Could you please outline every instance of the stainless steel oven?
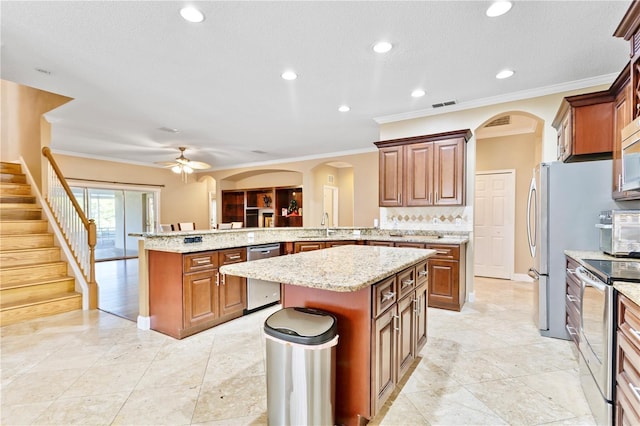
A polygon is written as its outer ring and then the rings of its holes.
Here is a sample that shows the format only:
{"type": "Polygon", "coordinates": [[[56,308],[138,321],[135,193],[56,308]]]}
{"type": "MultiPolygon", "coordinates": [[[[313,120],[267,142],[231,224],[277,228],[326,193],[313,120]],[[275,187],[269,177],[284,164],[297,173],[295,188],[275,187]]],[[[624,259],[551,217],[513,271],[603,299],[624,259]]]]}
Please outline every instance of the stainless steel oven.
{"type": "Polygon", "coordinates": [[[580,332],[579,347],[580,357],[580,376],[583,389],[597,423],[604,425],[612,424],[615,379],[614,375],[615,355],[614,351],[615,327],[615,311],[614,288],[580,265],[575,271],[575,275],[581,282],[580,332]]]}

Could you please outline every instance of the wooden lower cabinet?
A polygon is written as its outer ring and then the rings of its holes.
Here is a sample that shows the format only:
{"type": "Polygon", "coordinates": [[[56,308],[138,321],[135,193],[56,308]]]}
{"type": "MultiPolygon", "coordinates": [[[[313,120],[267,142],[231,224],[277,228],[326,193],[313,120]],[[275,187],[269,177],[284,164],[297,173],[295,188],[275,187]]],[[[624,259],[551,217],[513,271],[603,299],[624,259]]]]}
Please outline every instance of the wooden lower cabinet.
{"type": "Polygon", "coordinates": [[[565,296],[566,314],[566,322],[565,327],[572,341],[576,344],[576,349],[580,341],[580,337],[579,333],[580,325],[581,285],[580,281],[575,275],[575,269],[580,265],[577,261],[567,256],[566,259],[566,292],[565,296]]]}
{"type": "Polygon", "coordinates": [[[332,291],[283,284],[282,303],[284,307],[299,306],[320,309],[333,313],[338,319],[338,331],[339,337],[336,355],[336,403],[335,424],[359,425],[376,415],[410,368],[417,355],[426,343],[427,335],[427,276],[425,272],[427,268],[425,260],[371,286],[355,292],[336,293],[332,291]],[[400,292],[404,282],[404,292],[400,292]]]}
{"type": "Polygon", "coordinates": [[[615,425],[640,425],[640,306],[622,295],[618,296],[617,348],[616,385],[616,402],[615,425]]]}
{"type": "Polygon", "coordinates": [[[186,330],[195,328],[203,324],[207,324],[215,320],[219,315],[218,305],[215,294],[216,286],[215,282],[218,278],[218,274],[212,271],[198,272],[184,275],[183,280],[184,302],[183,300],[184,318],[184,329],[186,330]]]}
{"type": "Polygon", "coordinates": [[[151,329],[158,331],[178,339],[191,335],[243,315],[246,304],[246,279],[233,276],[222,277],[217,270],[220,265],[246,261],[246,248],[184,254],[155,251],[149,251],[148,257],[149,269],[149,304],[151,329]]]}
{"type": "Polygon", "coordinates": [[[294,242],[294,253],[298,253],[303,252],[317,250],[325,248],[325,242],[321,241],[305,241],[303,242],[294,242]]]}
{"type": "Polygon", "coordinates": [[[429,306],[439,308],[451,310],[460,311],[465,302],[466,292],[465,269],[465,258],[463,245],[445,245],[427,244],[425,248],[435,250],[436,254],[429,259],[428,264],[429,287],[428,292],[428,300],[429,306]]]}

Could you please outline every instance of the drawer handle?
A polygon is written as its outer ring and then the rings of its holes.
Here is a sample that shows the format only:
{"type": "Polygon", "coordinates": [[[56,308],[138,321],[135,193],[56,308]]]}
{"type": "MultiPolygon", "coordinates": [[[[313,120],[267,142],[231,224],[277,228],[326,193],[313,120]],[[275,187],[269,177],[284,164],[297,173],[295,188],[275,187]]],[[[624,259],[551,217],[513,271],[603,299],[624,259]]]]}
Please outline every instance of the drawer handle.
{"type": "Polygon", "coordinates": [[[567,268],[566,270],[567,274],[571,275],[575,275],[575,269],[571,269],[567,268]]]}
{"type": "Polygon", "coordinates": [[[382,301],[383,302],[393,299],[395,297],[395,293],[390,291],[388,292],[383,294],[382,301]]]}
{"type": "Polygon", "coordinates": [[[238,254],[234,255],[232,255],[227,258],[231,260],[236,260],[241,258],[242,257],[238,254]]]}
{"type": "Polygon", "coordinates": [[[418,275],[421,276],[426,276],[428,275],[428,271],[424,270],[423,271],[419,271],[418,275]]]}
{"type": "Polygon", "coordinates": [[[447,255],[449,254],[449,252],[445,250],[436,250],[436,254],[447,255]]]}
{"type": "Polygon", "coordinates": [[[206,258],[208,259],[195,259],[195,263],[199,265],[205,264],[209,264],[211,263],[210,259],[206,258]]]}
{"type": "Polygon", "coordinates": [[[640,339],[640,332],[631,327],[629,328],[631,333],[639,339],[640,339]]]}
{"type": "Polygon", "coordinates": [[[629,383],[629,387],[630,387],[632,392],[636,398],[640,401],[640,387],[634,386],[633,384],[629,383]]]}
{"type": "Polygon", "coordinates": [[[410,286],[414,284],[414,280],[410,279],[408,280],[406,280],[402,281],[402,288],[404,288],[408,286],[410,286]]]}
{"type": "Polygon", "coordinates": [[[566,296],[569,301],[572,302],[577,302],[575,303],[579,302],[579,299],[576,297],[572,295],[568,294],[566,296]]]}
{"type": "Polygon", "coordinates": [[[566,324],[566,328],[568,332],[571,336],[577,336],[578,333],[577,332],[575,328],[571,326],[567,325],[566,324]]]}

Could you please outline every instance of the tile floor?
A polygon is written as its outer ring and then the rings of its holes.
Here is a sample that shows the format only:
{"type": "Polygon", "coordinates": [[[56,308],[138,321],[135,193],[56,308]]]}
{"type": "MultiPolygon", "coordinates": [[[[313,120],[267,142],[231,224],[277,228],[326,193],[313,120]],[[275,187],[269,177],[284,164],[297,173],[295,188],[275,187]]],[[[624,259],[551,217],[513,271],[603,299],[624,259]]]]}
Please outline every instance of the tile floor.
{"type": "MultiPolygon", "coordinates": [[[[272,307],[179,341],[155,332],[138,330],[133,322],[101,311],[69,313],[1,328],[1,424],[91,425],[98,424],[139,425],[249,425],[266,424],[264,345],[261,330],[265,318],[279,307],[272,307]]],[[[429,341],[414,365],[414,371],[371,424],[377,425],[480,425],[595,424],[578,383],[576,357],[569,342],[540,337],[532,321],[532,284],[475,278],[476,302],[466,304],[461,313],[429,309],[429,341]]]]}

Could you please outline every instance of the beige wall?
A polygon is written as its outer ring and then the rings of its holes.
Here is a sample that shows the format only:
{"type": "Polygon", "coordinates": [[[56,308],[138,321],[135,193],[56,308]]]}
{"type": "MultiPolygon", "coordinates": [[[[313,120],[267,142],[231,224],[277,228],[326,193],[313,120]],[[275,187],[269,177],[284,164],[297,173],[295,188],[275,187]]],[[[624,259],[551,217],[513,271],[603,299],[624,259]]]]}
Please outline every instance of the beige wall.
{"type": "MultiPolygon", "coordinates": [[[[339,168],[338,171],[339,205],[339,226],[353,226],[354,222],[354,179],[353,168],[349,167],[339,168]]],[[[370,226],[374,225],[372,221],[369,225],[370,226]]]]}
{"type": "Polygon", "coordinates": [[[205,180],[196,182],[195,178],[191,176],[186,184],[182,182],[180,176],[167,169],[143,166],[57,154],[53,153],[56,160],[67,179],[91,179],[109,182],[121,182],[143,186],[161,185],[160,190],[160,204],[159,221],[163,223],[196,222],[196,229],[209,229],[209,216],[208,189],[211,184],[205,180]]]}
{"type": "MultiPolygon", "coordinates": [[[[348,181],[352,179],[353,183],[352,197],[347,189],[340,189],[341,196],[351,197],[353,213],[346,212],[345,214],[353,216],[353,226],[372,226],[374,218],[378,218],[379,213],[378,200],[378,153],[372,143],[371,152],[356,154],[282,163],[278,164],[276,168],[280,171],[298,172],[302,178],[303,198],[303,226],[319,226],[322,220],[323,204],[322,191],[329,168],[337,179],[342,179],[340,170],[325,165],[325,163],[336,161],[345,162],[351,165],[351,171],[346,173],[345,182],[338,187],[349,185],[348,181]],[[317,170],[326,170],[319,174],[317,170]]],[[[262,174],[267,175],[273,172],[274,166],[261,166],[222,170],[199,174],[210,176],[219,182],[226,182],[230,180],[237,180],[238,176],[252,175],[259,183],[256,187],[272,186],[263,184],[262,174]]],[[[219,184],[217,196],[220,200],[220,193],[222,184],[219,184]]],[[[349,226],[346,221],[341,220],[340,225],[349,226]]],[[[287,186],[274,183],[273,186],[287,186]]],[[[218,214],[220,214],[220,206],[218,206],[218,214]]]]}
{"type": "Polygon", "coordinates": [[[50,145],[51,133],[51,126],[42,115],[72,100],[71,98],[17,84],[3,79],[0,84],[1,131],[0,148],[0,160],[8,162],[16,162],[22,157],[40,190],[44,187],[42,170],[45,163],[41,153],[42,147],[50,145]]]}
{"type": "Polygon", "coordinates": [[[515,230],[514,265],[515,273],[526,274],[528,269],[532,265],[528,247],[526,229],[526,207],[529,187],[533,169],[536,164],[536,156],[535,151],[539,137],[532,133],[527,134],[483,139],[477,140],[476,161],[476,172],[498,170],[515,169],[515,230]]]}

